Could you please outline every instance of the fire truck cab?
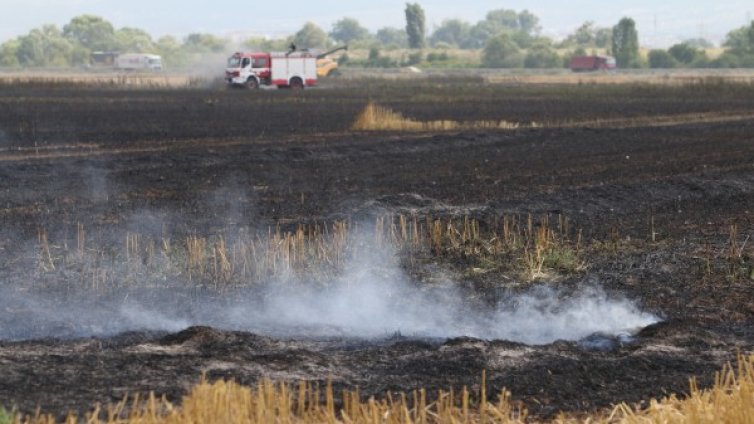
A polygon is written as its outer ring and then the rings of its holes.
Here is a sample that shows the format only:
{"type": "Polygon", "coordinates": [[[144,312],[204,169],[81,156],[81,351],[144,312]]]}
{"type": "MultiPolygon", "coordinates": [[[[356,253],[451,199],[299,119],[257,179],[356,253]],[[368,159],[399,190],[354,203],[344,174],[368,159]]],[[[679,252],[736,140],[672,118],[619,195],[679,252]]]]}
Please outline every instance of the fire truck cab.
{"type": "Polygon", "coordinates": [[[293,88],[302,89],[308,86],[314,86],[317,82],[317,71],[316,56],[306,51],[297,52],[293,51],[286,53],[265,53],[261,52],[247,53],[237,52],[228,59],[225,77],[227,84],[231,86],[243,86],[253,89],[263,86],[276,86],[280,88],[293,88]]]}

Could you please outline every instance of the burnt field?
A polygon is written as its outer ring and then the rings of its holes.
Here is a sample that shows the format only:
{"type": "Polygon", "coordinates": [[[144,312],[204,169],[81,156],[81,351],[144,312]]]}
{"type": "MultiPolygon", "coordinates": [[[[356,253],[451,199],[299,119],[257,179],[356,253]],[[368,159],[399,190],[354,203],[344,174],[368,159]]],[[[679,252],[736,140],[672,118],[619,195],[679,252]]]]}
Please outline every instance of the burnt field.
{"type": "Polygon", "coordinates": [[[754,347],[754,127],[754,87],[714,81],[684,86],[498,85],[427,80],[394,82],[363,80],[303,92],[196,89],[129,89],[43,82],[0,85],[0,406],[31,414],[37,409],[59,415],[151,391],[177,401],[203,375],[252,384],[266,377],[278,381],[332,381],[337,392],[358,387],[364,396],[425,389],[478,388],[484,369],[491,399],[505,387],[537,417],[606,410],[619,401],[636,402],[687,391],[689,376],[708,387],[720,366],[754,347]],[[355,131],[353,126],[370,103],[389,110],[388,118],[416,123],[454,122],[453,130],[355,131]]]}

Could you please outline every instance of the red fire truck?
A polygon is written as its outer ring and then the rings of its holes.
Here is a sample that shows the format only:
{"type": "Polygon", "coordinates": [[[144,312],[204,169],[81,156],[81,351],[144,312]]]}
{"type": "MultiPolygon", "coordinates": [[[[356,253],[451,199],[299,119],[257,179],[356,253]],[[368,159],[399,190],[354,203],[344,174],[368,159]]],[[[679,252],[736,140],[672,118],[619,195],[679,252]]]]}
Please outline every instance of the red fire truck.
{"type": "Polygon", "coordinates": [[[246,53],[238,52],[232,55],[228,60],[225,76],[227,84],[231,86],[243,86],[254,89],[264,86],[276,86],[280,88],[290,88],[301,89],[305,87],[317,85],[317,56],[307,51],[296,51],[292,48],[288,53],[268,53],[262,52],[246,53]]]}
{"type": "Polygon", "coordinates": [[[581,72],[603,70],[612,70],[616,68],[616,61],[614,57],[608,56],[575,56],[571,58],[570,69],[575,72],[581,72]]]}

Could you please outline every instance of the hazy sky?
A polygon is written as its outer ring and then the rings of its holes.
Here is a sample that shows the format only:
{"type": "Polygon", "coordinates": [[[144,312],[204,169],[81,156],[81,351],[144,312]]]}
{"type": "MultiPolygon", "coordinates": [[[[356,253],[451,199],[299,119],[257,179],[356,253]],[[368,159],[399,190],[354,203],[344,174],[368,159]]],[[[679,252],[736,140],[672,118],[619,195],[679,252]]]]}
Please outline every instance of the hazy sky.
{"type": "MultiPolygon", "coordinates": [[[[333,22],[344,16],[355,17],[372,31],[384,26],[403,26],[405,0],[296,0],[260,2],[230,0],[207,2],[192,2],[172,0],[0,0],[0,42],[25,33],[47,22],[62,26],[74,16],[85,13],[95,14],[110,20],[116,27],[129,26],[143,28],[156,37],[168,34],[182,36],[192,32],[208,32],[223,36],[245,34],[280,36],[293,33],[307,21],[313,21],[328,31],[333,22]]],[[[702,36],[716,42],[721,41],[729,30],[744,25],[754,15],[754,0],[639,0],[618,2],[601,0],[527,0],[511,1],[475,0],[418,0],[426,11],[429,29],[448,18],[459,18],[473,22],[482,18],[489,9],[503,8],[519,10],[528,9],[540,17],[544,34],[558,38],[566,35],[587,19],[604,26],[613,26],[622,16],[631,16],[636,20],[642,46],[665,46],[687,38],[702,36]]]]}

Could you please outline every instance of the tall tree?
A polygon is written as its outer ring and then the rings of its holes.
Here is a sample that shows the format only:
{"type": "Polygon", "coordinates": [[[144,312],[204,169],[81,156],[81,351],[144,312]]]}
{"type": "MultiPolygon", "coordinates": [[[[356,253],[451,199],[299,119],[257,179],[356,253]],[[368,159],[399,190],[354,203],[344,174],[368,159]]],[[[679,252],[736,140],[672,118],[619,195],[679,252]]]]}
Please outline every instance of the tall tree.
{"type": "Polygon", "coordinates": [[[568,37],[567,41],[572,41],[575,45],[580,46],[590,46],[594,44],[595,40],[595,26],[593,21],[587,21],[581,25],[572,35],[568,37]]]}
{"type": "Polygon", "coordinates": [[[634,20],[624,16],[613,29],[612,51],[617,63],[618,67],[624,68],[639,67],[639,53],[638,34],[636,29],[634,20]]]}
{"type": "Polygon", "coordinates": [[[408,47],[408,37],[405,29],[396,28],[392,27],[385,27],[378,30],[375,37],[384,45],[387,47],[391,46],[401,48],[408,47]]]}
{"type": "Polygon", "coordinates": [[[125,27],[115,31],[115,44],[117,45],[117,49],[122,52],[152,52],[155,48],[154,43],[150,35],[145,31],[137,28],[125,27]]]}
{"type": "Polygon", "coordinates": [[[495,24],[499,29],[520,30],[519,19],[518,15],[515,10],[501,9],[497,9],[488,12],[486,16],[486,20],[495,24]]]}
{"type": "Polygon", "coordinates": [[[409,47],[413,49],[419,49],[425,47],[426,43],[426,20],[424,10],[418,3],[407,3],[405,11],[406,21],[406,32],[408,36],[409,47]]]}
{"type": "Polygon", "coordinates": [[[524,57],[515,43],[507,33],[501,33],[490,39],[485,46],[482,53],[482,62],[485,67],[494,68],[521,68],[524,64],[524,57]]]}
{"type": "Polygon", "coordinates": [[[457,19],[451,19],[449,20],[445,20],[433,33],[430,39],[433,45],[440,43],[445,43],[459,47],[464,47],[467,45],[471,27],[468,23],[457,19]]]}
{"type": "Polygon", "coordinates": [[[44,25],[43,27],[31,30],[26,36],[19,37],[19,43],[17,53],[17,58],[21,65],[28,66],[51,66],[62,67],[70,65],[72,60],[73,45],[68,39],[64,38],[61,31],[54,25],[44,25]]]}
{"type": "Polygon", "coordinates": [[[586,21],[580,26],[561,43],[562,46],[589,47],[593,47],[604,48],[609,47],[612,36],[612,29],[597,27],[593,21],[586,21]]]}
{"type": "MultiPolygon", "coordinates": [[[[488,12],[484,19],[472,26],[467,47],[476,48],[484,47],[489,40],[502,32],[504,32],[512,35],[516,43],[521,42],[527,46],[534,40],[534,36],[539,30],[539,18],[527,10],[518,13],[514,10],[504,9],[497,9],[488,12]]],[[[519,48],[526,46],[519,44],[519,48]]]]}
{"type": "Polygon", "coordinates": [[[86,14],[75,17],[67,24],[63,28],[63,34],[64,36],[90,50],[112,50],[115,46],[115,31],[113,25],[101,17],[86,14]]]}
{"type": "Polygon", "coordinates": [[[293,42],[298,48],[325,48],[329,46],[330,42],[327,33],[318,26],[312,22],[308,22],[294,35],[293,42]]]}
{"type": "Polygon", "coordinates": [[[650,68],[659,68],[663,69],[674,68],[678,66],[678,62],[668,51],[660,49],[656,49],[649,51],[648,56],[649,64],[650,68]]]}
{"type": "Polygon", "coordinates": [[[217,37],[211,34],[203,33],[191,33],[186,38],[183,47],[184,48],[189,51],[198,53],[209,52],[219,53],[225,50],[226,40],[217,37]]]}
{"type": "Polygon", "coordinates": [[[556,52],[549,43],[543,42],[538,42],[530,47],[528,50],[524,60],[524,67],[529,68],[555,68],[562,65],[562,61],[556,52]]]}
{"type": "Polygon", "coordinates": [[[19,43],[18,39],[11,39],[0,45],[0,66],[14,67],[20,65],[17,55],[20,43],[19,43]]]}
{"type": "Polygon", "coordinates": [[[179,68],[187,65],[189,61],[188,52],[183,48],[184,46],[179,40],[172,36],[162,36],[157,41],[155,45],[156,50],[161,56],[164,63],[171,68],[179,68]]]}
{"type": "Polygon", "coordinates": [[[688,65],[691,64],[698,59],[704,57],[705,54],[704,51],[697,49],[686,43],[680,43],[672,46],[668,49],[668,53],[676,60],[681,63],[688,65]]]}
{"type": "Polygon", "coordinates": [[[539,25],[539,18],[528,10],[524,10],[518,13],[518,22],[519,30],[531,35],[539,32],[541,28],[539,25]]]}
{"type": "Polygon", "coordinates": [[[694,38],[686,39],[683,43],[695,48],[702,49],[710,49],[716,47],[713,43],[706,39],[702,37],[698,37],[694,38]]]}
{"type": "Polygon", "coordinates": [[[734,54],[754,54],[754,21],[752,21],[750,25],[739,28],[729,32],[726,37],[726,40],[723,45],[734,54]]]}
{"type": "Polygon", "coordinates": [[[612,42],[612,32],[610,28],[596,28],[595,35],[594,39],[596,47],[601,48],[606,48],[610,46],[612,42]]]}
{"type": "Polygon", "coordinates": [[[333,24],[333,27],[329,34],[332,39],[338,42],[345,43],[351,43],[352,41],[361,40],[369,38],[369,31],[364,27],[354,18],[345,17],[333,24]]]}

